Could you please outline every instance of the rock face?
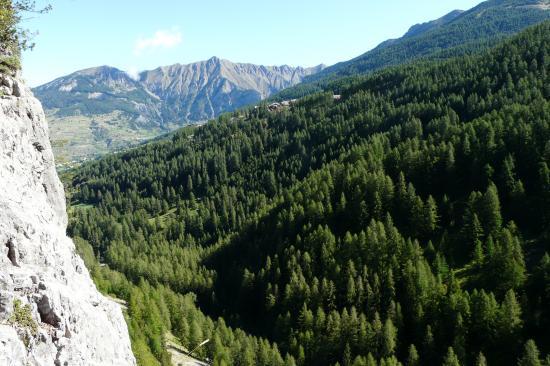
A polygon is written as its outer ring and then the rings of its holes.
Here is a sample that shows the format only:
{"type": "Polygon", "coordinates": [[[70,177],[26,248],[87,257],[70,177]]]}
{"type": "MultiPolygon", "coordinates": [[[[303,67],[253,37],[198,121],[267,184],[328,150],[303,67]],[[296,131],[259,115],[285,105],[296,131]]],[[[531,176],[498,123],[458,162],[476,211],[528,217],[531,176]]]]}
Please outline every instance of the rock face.
{"type": "Polygon", "coordinates": [[[235,63],[212,56],[209,60],[186,65],[176,64],[141,73],[140,80],[148,89],[164,101],[163,108],[163,119],[168,120],[200,121],[213,118],[221,113],[233,110],[259,101],[285,88],[297,84],[306,76],[314,74],[323,69],[323,65],[311,68],[283,66],[264,66],[242,63],[235,63]]]}
{"type": "Polygon", "coordinates": [[[125,321],[118,305],[106,299],[97,291],[82,260],[75,252],[74,244],[65,234],[67,219],[63,187],[55,170],[52,150],[48,138],[48,128],[41,105],[28,88],[17,79],[0,74],[0,365],[12,366],[25,365],[135,365],[125,321]]]}

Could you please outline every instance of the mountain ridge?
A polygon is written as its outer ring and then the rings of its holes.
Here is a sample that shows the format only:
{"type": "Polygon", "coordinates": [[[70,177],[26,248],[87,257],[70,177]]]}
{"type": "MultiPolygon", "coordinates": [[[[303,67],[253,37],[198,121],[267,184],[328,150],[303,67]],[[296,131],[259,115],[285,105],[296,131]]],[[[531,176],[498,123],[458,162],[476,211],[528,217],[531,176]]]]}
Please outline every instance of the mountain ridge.
{"type": "MultiPolygon", "coordinates": [[[[306,75],[310,75],[323,69],[323,64],[311,68],[293,67],[287,65],[275,66],[256,65],[251,63],[234,63],[223,58],[213,57],[207,60],[189,64],[177,64],[162,66],[152,70],[144,71],[139,74],[139,80],[151,91],[161,99],[167,101],[168,105],[163,116],[169,120],[180,116],[187,120],[194,121],[209,119],[223,112],[261,100],[286,87],[298,83],[306,75]],[[197,106],[197,98],[206,90],[210,90],[209,96],[221,98],[217,104],[210,101],[214,98],[208,98],[206,109],[197,106]],[[183,108],[185,114],[177,113],[182,110],[178,108],[180,104],[189,108],[183,108]],[[216,88],[221,88],[222,93],[216,93],[216,88]]],[[[203,102],[199,99],[198,103],[203,102]]]]}
{"type": "Polygon", "coordinates": [[[431,59],[438,60],[484,50],[494,45],[504,38],[512,35],[530,26],[550,18],[550,0],[487,0],[468,10],[462,11],[453,11],[438,19],[429,22],[413,25],[402,37],[384,41],[372,49],[352,59],[340,62],[326,68],[317,74],[304,78],[304,82],[275,94],[274,99],[288,99],[300,97],[319,91],[338,88],[338,81],[343,78],[359,74],[367,74],[387,67],[415,61],[422,59],[431,59]]]}
{"type": "Polygon", "coordinates": [[[131,75],[127,72],[114,67],[105,65],[79,70],[32,89],[43,104],[51,126],[52,140],[58,161],[63,164],[75,160],[79,160],[118,150],[165,133],[189,123],[204,121],[266,98],[280,90],[298,83],[305,77],[323,69],[324,65],[307,68],[301,67],[256,65],[249,63],[236,63],[216,57],[189,64],[174,64],[143,71],[136,75],[131,75]]]}
{"type": "Polygon", "coordinates": [[[450,22],[465,12],[464,10],[456,9],[439,18],[431,21],[416,24],[410,27],[408,31],[404,35],[404,37],[417,35],[424,32],[428,31],[433,28],[450,22]]]}
{"type": "MultiPolygon", "coordinates": [[[[142,71],[136,77],[121,69],[107,65],[92,67],[76,71],[34,88],[32,88],[47,109],[62,108],[67,107],[62,98],[56,98],[48,92],[52,91],[67,93],[75,92],[70,102],[82,101],[82,93],[103,93],[106,87],[113,88],[109,93],[105,93],[112,96],[129,97],[123,93],[143,89],[149,96],[163,102],[163,95],[175,82],[180,87],[182,82],[195,82],[195,86],[201,88],[207,86],[208,79],[203,78],[212,74],[218,79],[226,80],[232,83],[235,88],[245,91],[258,89],[260,97],[264,98],[276,91],[287,86],[298,82],[306,75],[310,75],[324,69],[325,65],[321,64],[313,67],[293,67],[288,65],[272,66],[258,65],[250,63],[237,63],[215,56],[206,60],[185,64],[176,63],[142,71]],[[259,74],[259,78],[253,79],[254,74],[259,74]],[[91,86],[97,86],[98,90],[92,90],[91,86]],[[172,76],[168,80],[168,86],[165,78],[172,76]]],[[[215,115],[202,111],[190,117],[184,115],[182,120],[194,122],[213,118],[215,115]]],[[[159,116],[162,122],[176,122],[159,116]]],[[[79,105],[82,113],[91,113],[79,105]]],[[[98,97],[88,95],[87,99],[98,99],[98,97]]],[[[222,105],[218,110],[227,111],[222,105]]],[[[85,102],[84,107],[90,107],[85,102]]],[[[240,105],[235,103],[231,105],[240,105]]]]}
{"type": "Polygon", "coordinates": [[[52,127],[53,144],[60,162],[77,160],[118,150],[168,132],[186,123],[208,120],[224,112],[230,112],[268,97],[275,100],[295,99],[318,91],[333,90],[337,95],[346,78],[375,71],[383,68],[425,59],[441,60],[460,55],[476,53],[529,26],[550,18],[550,0],[488,0],[466,11],[455,10],[435,20],[411,26],[402,38],[386,40],[373,49],[355,58],[327,67],[321,65],[311,68],[295,68],[288,66],[261,66],[243,63],[235,63],[216,57],[190,64],[175,64],[144,71],[137,75],[130,75],[121,70],[113,70],[106,66],[82,70],[34,89],[38,98],[43,101],[52,127]],[[65,80],[65,91],[50,87],[65,80]],[[70,78],[82,79],[82,89],[78,90],[79,83],[70,78]],[[95,81],[93,72],[100,74],[95,81]]]}

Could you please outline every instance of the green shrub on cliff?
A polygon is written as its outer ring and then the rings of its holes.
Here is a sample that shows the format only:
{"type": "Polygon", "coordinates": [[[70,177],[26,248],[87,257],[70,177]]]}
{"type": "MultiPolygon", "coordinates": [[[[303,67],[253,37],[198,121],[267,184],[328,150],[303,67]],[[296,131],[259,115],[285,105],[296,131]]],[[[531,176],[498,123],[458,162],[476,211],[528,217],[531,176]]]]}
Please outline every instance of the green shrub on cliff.
{"type": "Polygon", "coordinates": [[[10,0],[0,0],[0,72],[12,73],[20,68],[20,54],[21,50],[31,49],[35,46],[32,40],[33,33],[28,30],[21,27],[22,14],[29,13],[36,13],[41,14],[50,10],[52,6],[48,5],[41,9],[36,7],[36,2],[29,0],[20,0],[16,1],[10,0]]]}

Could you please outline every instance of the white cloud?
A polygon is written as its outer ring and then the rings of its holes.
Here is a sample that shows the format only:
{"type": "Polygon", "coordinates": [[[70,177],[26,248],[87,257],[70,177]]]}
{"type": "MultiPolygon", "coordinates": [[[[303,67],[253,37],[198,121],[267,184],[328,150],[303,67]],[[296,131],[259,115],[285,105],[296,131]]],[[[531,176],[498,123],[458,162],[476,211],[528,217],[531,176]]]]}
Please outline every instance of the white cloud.
{"type": "Polygon", "coordinates": [[[167,49],[172,48],[180,44],[182,40],[182,36],[180,30],[173,28],[169,30],[159,30],[154,33],[151,37],[141,38],[137,39],[134,46],[134,55],[140,55],[146,51],[161,48],[165,48],[167,49]]]}
{"type": "Polygon", "coordinates": [[[126,72],[131,78],[137,81],[138,79],[139,81],[139,70],[137,67],[131,66],[133,67],[129,67],[126,72]]]}

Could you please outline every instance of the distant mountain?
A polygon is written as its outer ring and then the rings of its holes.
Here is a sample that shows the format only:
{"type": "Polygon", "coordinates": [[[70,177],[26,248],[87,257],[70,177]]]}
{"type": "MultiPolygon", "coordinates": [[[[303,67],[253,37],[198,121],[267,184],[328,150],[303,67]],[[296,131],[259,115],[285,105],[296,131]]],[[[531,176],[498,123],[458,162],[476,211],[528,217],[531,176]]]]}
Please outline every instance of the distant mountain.
{"type": "Polygon", "coordinates": [[[92,116],[111,113],[117,111],[125,114],[128,119],[136,126],[147,127],[153,125],[159,126],[162,124],[161,107],[162,102],[160,98],[147,90],[143,84],[129,76],[126,72],[107,66],[102,66],[78,71],[38,87],[32,90],[42,103],[45,109],[53,113],[58,117],[64,117],[81,115],[92,116]]]}
{"type": "Polygon", "coordinates": [[[413,25],[401,38],[384,41],[375,48],[351,60],[335,64],[314,75],[305,78],[302,83],[278,93],[275,97],[282,99],[295,98],[323,90],[337,88],[338,81],[345,77],[372,72],[386,67],[405,63],[421,59],[445,59],[450,57],[474,52],[488,48],[504,38],[519,32],[525,28],[550,18],[550,0],[488,0],[467,11],[456,10],[436,20],[421,24],[413,25]]]}
{"type": "Polygon", "coordinates": [[[261,66],[250,64],[235,63],[214,57],[206,61],[185,65],[178,64],[140,73],[140,80],[145,87],[163,100],[163,118],[168,121],[197,121],[210,119],[222,113],[256,102],[269,96],[278,91],[301,82],[304,77],[318,72],[323,69],[323,65],[311,68],[283,66],[261,66]]]}
{"type": "Polygon", "coordinates": [[[33,90],[37,98],[41,100],[50,121],[52,142],[59,161],[73,160],[112,151],[158,135],[188,123],[208,120],[222,113],[234,110],[267,97],[278,91],[301,82],[305,76],[311,75],[324,69],[323,65],[311,68],[283,66],[262,66],[233,62],[214,57],[209,60],[185,65],[177,64],[142,72],[135,79],[123,71],[107,66],[85,69],[57,79],[33,90]]]}

